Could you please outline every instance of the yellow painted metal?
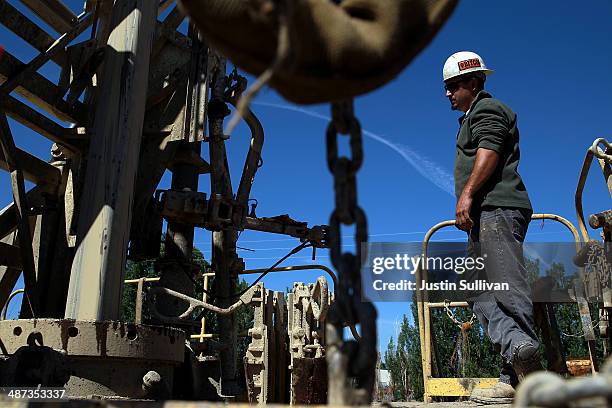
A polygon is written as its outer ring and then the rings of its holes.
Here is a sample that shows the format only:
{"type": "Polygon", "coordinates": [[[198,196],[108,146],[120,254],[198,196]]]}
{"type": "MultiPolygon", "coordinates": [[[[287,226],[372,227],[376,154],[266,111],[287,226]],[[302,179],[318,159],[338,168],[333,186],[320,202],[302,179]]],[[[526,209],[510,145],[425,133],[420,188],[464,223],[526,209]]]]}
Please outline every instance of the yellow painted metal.
{"type": "MultiPolygon", "coordinates": [[[[204,339],[211,338],[217,335],[205,332],[206,325],[205,324],[205,318],[201,318],[201,325],[200,334],[192,335],[191,334],[190,338],[196,340],[200,339],[200,342],[204,342],[204,339]]],[[[138,284],[139,292],[142,292],[142,284],[145,282],[156,282],[161,279],[158,277],[150,277],[152,278],[147,278],[129,279],[124,281],[125,284],[138,284]]],[[[141,324],[141,312],[142,302],[137,300],[140,298],[141,300],[141,293],[137,294],[136,313],[136,323],[141,324]]],[[[204,281],[203,285],[204,291],[208,290],[209,284],[209,278],[215,276],[215,273],[205,273],[201,275],[204,281]]],[[[205,291],[202,297],[203,302],[207,302],[207,295],[205,291]]]]}
{"type": "MultiPolygon", "coordinates": [[[[200,335],[192,335],[191,338],[200,340],[200,342],[204,342],[204,339],[212,337],[212,335],[207,335],[205,332],[205,319],[203,316],[201,319],[201,326],[200,335]]],[[[202,295],[202,299],[205,303],[207,300],[207,293],[209,286],[209,277],[214,275],[214,273],[208,273],[203,275],[203,286],[204,290],[202,295]]]]}
{"type": "Polygon", "coordinates": [[[198,340],[199,338],[200,342],[203,342],[205,338],[206,339],[216,337],[218,336],[216,334],[206,333],[202,333],[200,334],[191,335],[189,339],[198,340]]]}
{"type": "Polygon", "coordinates": [[[469,396],[472,390],[477,387],[482,388],[488,388],[493,387],[498,380],[497,378],[429,378],[429,389],[432,396],[469,396]]]}
{"type": "MultiPolygon", "coordinates": [[[[444,303],[428,303],[427,292],[417,291],[417,302],[422,365],[423,369],[424,391],[424,401],[430,403],[433,396],[467,396],[475,383],[482,387],[492,386],[499,379],[495,378],[479,378],[475,379],[463,378],[432,378],[431,329],[431,314],[430,309],[444,307],[444,303]]],[[[544,213],[532,215],[531,220],[542,220],[547,219],[559,222],[569,229],[576,244],[576,250],[580,250],[580,235],[574,225],[566,218],[553,214],[544,213]]],[[[429,241],[435,232],[446,227],[455,226],[455,220],[446,220],[435,225],[426,232],[422,246],[422,255],[426,260],[429,241]]],[[[416,281],[427,280],[427,269],[416,268],[416,281]]],[[[452,302],[451,307],[468,307],[467,302],[452,302]]],[[[585,177],[581,176],[582,184],[585,177]]]]}
{"type": "Polygon", "coordinates": [[[156,282],[160,280],[160,278],[158,277],[153,277],[151,278],[144,278],[132,279],[124,280],[124,283],[127,284],[138,284],[141,279],[145,282],[156,282]]]}

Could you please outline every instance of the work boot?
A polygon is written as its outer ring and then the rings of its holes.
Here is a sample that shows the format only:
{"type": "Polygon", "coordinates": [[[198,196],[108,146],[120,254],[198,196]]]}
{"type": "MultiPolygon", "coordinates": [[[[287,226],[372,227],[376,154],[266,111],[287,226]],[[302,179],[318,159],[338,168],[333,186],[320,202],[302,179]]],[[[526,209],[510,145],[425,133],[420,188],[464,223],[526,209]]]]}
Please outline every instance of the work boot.
{"type": "Polygon", "coordinates": [[[470,400],[482,404],[508,404],[512,403],[515,393],[515,389],[509,384],[499,381],[493,387],[487,388],[474,388],[470,396],[470,400]]]}
{"type": "Polygon", "coordinates": [[[525,377],[533,372],[543,370],[543,368],[540,359],[540,354],[537,346],[531,343],[525,343],[518,346],[513,353],[512,361],[512,365],[518,377],[519,381],[523,381],[525,377]]]}

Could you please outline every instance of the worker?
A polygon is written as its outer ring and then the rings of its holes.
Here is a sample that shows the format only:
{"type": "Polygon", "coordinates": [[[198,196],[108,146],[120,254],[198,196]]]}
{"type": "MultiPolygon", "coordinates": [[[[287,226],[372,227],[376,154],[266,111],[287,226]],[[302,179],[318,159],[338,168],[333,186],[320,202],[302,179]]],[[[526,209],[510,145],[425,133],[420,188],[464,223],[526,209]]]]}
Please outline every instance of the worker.
{"type": "Polygon", "coordinates": [[[499,381],[493,388],[476,388],[470,397],[475,401],[485,403],[507,403],[514,397],[514,388],[524,376],[541,368],[538,339],[534,329],[533,309],[522,250],[522,246],[532,214],[532,207],[524,184],[518,172],[520,155],[517,116],[511,109],[484,90],[485,80],[493,71],[487,68],[482,58],[474,52],[463,51],[451,55],[444,64],[443,73],[445,94],[451,104],[451,108],[464,113],[459,120],[460,127],[457,135],[454,173],[456,198],[456,227],[468,233],[468,256],[483,256],[485,269],[479,272],[474,269],[464,276],[469,280],[481,279],[483,271],[486,281],[506,283],[510,290],[494,291],[482,291],[470,294],[469,303],[487,335],[501,355],[503,360],[499,381]]]}

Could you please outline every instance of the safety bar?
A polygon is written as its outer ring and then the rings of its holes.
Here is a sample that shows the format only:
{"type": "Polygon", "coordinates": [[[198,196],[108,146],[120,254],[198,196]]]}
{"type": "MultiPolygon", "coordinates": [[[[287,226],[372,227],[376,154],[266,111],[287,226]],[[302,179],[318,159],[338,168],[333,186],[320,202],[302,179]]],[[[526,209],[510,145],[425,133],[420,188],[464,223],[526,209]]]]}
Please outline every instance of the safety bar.
{"type": "MultiPolygon", "coordinates": [[[[431,333],[431,323],[430,308],[440,308],[446,306],[441,302],[431,304],[427,302],[427,294],[422,291],[416,291],[420,341],[421,343],[421,357],[423,370],[424,390],[424,396],[425,402],[431,402],[431,397],[445,394],[436,394],[434,389],[428,384],[432,378],[431,333]]],[[[543,214],[532,214],[531,220],[539,220],[548,219],[559,222],[569,229],[572,235],[576,244],[576,250],[580,250],[580,235],[575,227],[570,221],[565,218],[555,214],[541,213],[543,214]]],[[[425,235],[423,240],[422,249],[423,256],[426,260],[429,242],[434,234],[443,228],[457,225],[455,220],[447,220],[439,223],[430,228],[425,235]]],[[[417,282],[427,278],[427,268],[421,269],[419,265],[415,273],[417,282]]],[[[467,392],[466,388],[461,391],[460,387],[436,387],[436,391],[444,388],[453,390],[454,395],[460,392],[467,392]]],[[[453,302],[445,305],[452,307],[468,307],[468,302],[453,302]]],[[[481,378],[479,379],[471,379],[470,383],[488,383],[495,379],[481,378]]],[[[440,378],[435,380],[445,381],[449,383],[455,383],[457,379],[444,379],[440,378]]]]}

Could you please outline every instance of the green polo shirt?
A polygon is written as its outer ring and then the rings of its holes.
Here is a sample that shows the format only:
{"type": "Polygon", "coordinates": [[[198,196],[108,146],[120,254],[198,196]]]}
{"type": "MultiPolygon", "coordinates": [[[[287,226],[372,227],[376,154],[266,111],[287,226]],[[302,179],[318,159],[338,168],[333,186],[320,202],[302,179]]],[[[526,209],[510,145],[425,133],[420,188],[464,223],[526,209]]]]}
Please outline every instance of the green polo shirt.
{"type": "Polygon", "coordinates": [[[460,127],[457,137],[457,148],[454,171],[456,196],[459,197],[472,171],[478,147],[496,151],[500,157],[498,165],[489,179],[474,196],[474,209],[485,206],[504,207],[532,208],[525,186],[518,172],[518,166],[520,157],[519,142],[519,131],[517,127],[517,115],[506,105],[495,99],[485,91],[480,91],[467,114],[459,119],[460,127]]]}

